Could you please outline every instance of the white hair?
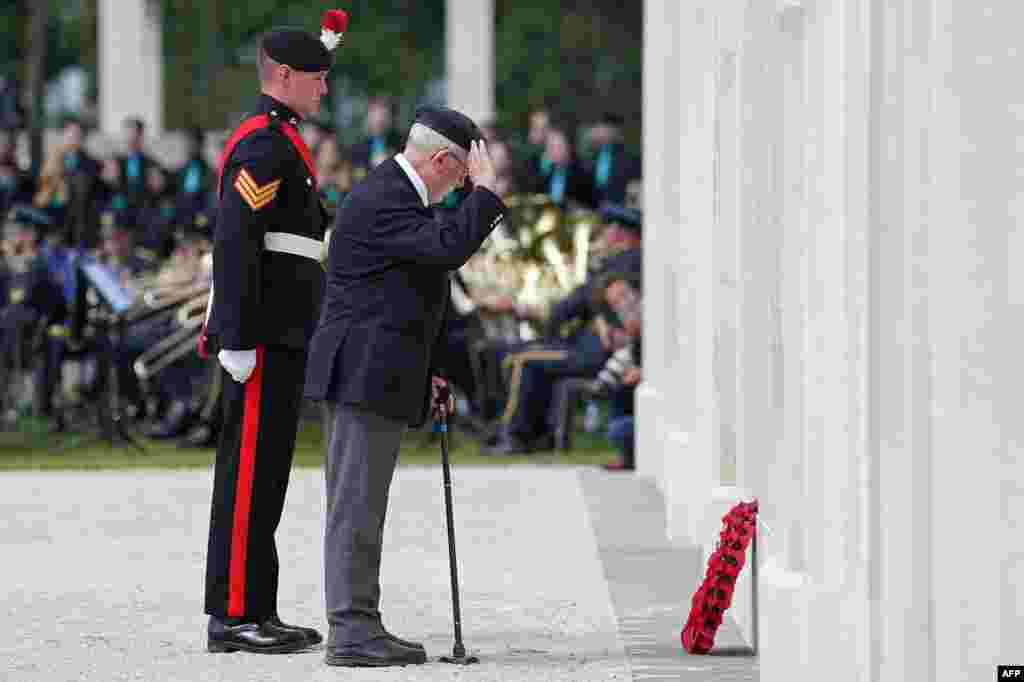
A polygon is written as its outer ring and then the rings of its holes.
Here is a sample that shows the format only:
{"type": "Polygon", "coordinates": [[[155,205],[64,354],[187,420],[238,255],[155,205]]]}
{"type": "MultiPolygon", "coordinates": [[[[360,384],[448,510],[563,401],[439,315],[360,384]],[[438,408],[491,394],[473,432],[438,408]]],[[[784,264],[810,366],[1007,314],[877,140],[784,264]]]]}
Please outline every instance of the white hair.
{"type": "Polygon", "coordinates": [[[431,128],[419,123],[414,123],[410,129],[406,146],[406,151],[411,152],[420,157],[426,158],[443,149],[459,149],[456,154],[461,161],[465,153],[453,142],[445,136],[431,128]]]}

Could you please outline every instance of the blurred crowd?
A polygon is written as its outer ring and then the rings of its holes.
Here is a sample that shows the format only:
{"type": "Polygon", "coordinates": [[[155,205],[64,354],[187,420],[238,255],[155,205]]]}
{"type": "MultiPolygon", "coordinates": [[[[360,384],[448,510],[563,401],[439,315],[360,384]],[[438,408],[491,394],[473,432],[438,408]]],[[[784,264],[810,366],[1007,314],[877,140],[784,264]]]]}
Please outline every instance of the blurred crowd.
{"type": "MultiPolygon", "coordinates": [[[[16,130],[0,130],[0,213],[4,218],[0,264],[0,399],[4,428],[15,428],[26,418],[55,432],[123,423],[153,439],[176,439],[183,447],[210,447],[217,441],[220,373],[194,352],[212,276],[212,236],[216,226],[216,159],[204,153],[222,143],[224,134],[190,133],[184,163],[169,169],[150,154],[143,120],[125,120],[120,152],[95,157],[86,150],[84,123],[70,116],[36,170],[18,164],[16,130]]],[[[583,215],[593,224],[586,272],[556,298],[540,302],[515,290],[496,292],[475,287],[473,278],[455,273],[443,368],[459,394],[459,415],[491,455],[520,454],[570,447],[579,415],[595,409],[606,416],[607,434],[621,452],[615,468],[633,468],[632,394],[640,379],[642,214],[639,207],[641,163],[622,142],[623,120],[613,114],[599,115],[582,128],[562,124],[552,112],[540,107],[531,113],[527,130],[511,131],[482,126],[499,175],[500,191],[511,207],[529,204],[552,210],[566,226],[583,215]]],[[[301,132],[314,155],[325,205],[331,212],[374,166],[402,150],[403,139],[389,98],[372,98],[368,103],[362,140],[345,146],[331,125],[318,121],[303,122],[301,132]]],[[[494,240],[523,243],[516,232],[533,228],[507,219],[494,240]]],[[[456,210],[464,189],[447,196],[435,210],[456,210]]]]}

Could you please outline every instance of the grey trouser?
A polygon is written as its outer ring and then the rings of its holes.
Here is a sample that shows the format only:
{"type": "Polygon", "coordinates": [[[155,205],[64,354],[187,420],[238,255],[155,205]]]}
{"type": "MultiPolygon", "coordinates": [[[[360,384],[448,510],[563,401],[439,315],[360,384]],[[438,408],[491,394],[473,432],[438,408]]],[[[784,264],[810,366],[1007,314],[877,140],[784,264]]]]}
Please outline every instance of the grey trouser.
{"type": "Polygon", "coordinates": [[[379,608],[380,594],[380,570],[383,534],[389,492],[405,424],[352,406],[328,403],[328,423],[326,464],[325,578],[326,609],[330,630],[330,646],[361,642],[381,632],[379,608]]]}

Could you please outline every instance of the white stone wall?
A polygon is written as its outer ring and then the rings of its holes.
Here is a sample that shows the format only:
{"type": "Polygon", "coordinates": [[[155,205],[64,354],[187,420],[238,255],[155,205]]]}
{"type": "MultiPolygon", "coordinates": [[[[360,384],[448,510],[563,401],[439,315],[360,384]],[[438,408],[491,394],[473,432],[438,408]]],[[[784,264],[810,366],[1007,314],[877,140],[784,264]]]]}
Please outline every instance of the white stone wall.
{"type": "Polygon", "coordinates": [[[494,39],[495,33],[494,0],[446,0],[446,36],[447,106],[463,112],[480,125],[493,121],[495,113],[494,39]]]}
{"type": "MultiPolygon", "coordinates": [[[[1021,281],[1016,268],[1024,250],[1018,231],[1024,92],[1013,84],[1024,65],[1018,38],[1024,7],[1014,2],[968,3],[945,0],[647,1],[645,5],[645,382],[640,389],[639,468],[660,481],[669,501],[670,534],[682,541],[712,542],[723,510],[741,496],[758,496],[770,534],[761,534],[760,645],[762,680],[989,680],[997,663],[1019,663],[1024,619],[1024,497],[1021,420],[1013,413],[1018,401],[1021,281]]],[[[735,614],[749,628],[750,599],[740,598],[735,614]]]]}

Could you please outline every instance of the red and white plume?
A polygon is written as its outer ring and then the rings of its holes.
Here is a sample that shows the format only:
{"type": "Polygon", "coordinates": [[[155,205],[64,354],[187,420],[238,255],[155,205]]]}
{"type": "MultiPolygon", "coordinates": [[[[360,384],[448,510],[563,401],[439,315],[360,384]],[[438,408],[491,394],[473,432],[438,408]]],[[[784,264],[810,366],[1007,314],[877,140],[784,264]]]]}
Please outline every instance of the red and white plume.
{"type": "Polygon", "coordinates": [[[341,41],[346,30],[349,19],[348,14],[343,10],[339,9],[327,10],[323,17],[321,27],[321,41],[329,51],[333,51],[341,41]]]}

